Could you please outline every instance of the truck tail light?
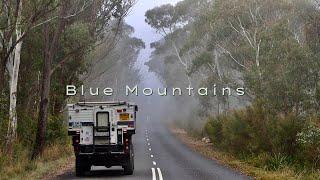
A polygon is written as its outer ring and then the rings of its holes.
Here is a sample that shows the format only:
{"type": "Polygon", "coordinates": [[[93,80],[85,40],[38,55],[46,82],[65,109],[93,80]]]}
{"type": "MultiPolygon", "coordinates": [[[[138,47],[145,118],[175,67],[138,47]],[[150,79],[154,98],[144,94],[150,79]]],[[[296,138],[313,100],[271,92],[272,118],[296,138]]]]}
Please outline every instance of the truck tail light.
{"type": "Polygon", "coordinates": [[[78,146],[74,146],[74,151],[77,155],[80,151],[80,147],[78,146]]]}
{"type": "Polygon", "coordinates": [[[129,128],[134,128],[134,122],[129,122],[128,125],[129,128]]]}
{"type": "Polygon", "coordinates": [[[74,147],[75,145],[79,145],[80,141],[80,137],[78,134],[77,136],[73,136],[73,143],[74,147]]]}
{"type": "Polygon", "coordinates": [[[80,149],[79,145],[80,141],[80,137],[78,134],[77,136],[73,136],[72,139],[73,143],[74,151],[76,154],[80,152],[80,149]]]}
{"type": "Polygon", "coordinates": [[[127,154],[129,153],[129,139],[127,138],[125,138],[124,147],[126,155],[127,154]]]}

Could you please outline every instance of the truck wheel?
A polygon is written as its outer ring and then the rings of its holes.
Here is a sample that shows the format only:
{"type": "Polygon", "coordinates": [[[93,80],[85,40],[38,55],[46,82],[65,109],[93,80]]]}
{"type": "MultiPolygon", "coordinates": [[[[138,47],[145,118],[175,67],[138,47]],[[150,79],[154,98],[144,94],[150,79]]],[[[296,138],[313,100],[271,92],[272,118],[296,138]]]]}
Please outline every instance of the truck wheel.
{"type": "Polygon", "coordinates": [[[132,175],[134,170],[134,154],[133,145],[131,141],[129,148],[129,155],[127,165],[124,166],[124,174],[127,175],[132,175]]]}
{"type": "Polygon", "coordinates": [[[87,160],[86,162],[85,158],[78,156],[76,156],[75,168],[76,170],[76,176],[81,176],[85,175],[86,170],[87,171],[90,171],[91,167],[88,163],[87,165],[87,160]]]}

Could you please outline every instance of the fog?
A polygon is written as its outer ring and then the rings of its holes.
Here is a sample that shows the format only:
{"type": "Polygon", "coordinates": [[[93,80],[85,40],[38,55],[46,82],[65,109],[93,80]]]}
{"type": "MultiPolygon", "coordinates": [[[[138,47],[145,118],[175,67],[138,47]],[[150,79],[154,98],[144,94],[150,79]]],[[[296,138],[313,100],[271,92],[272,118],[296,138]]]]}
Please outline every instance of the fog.
{"type": "MultiPolygon", "coordinates": [[[[137,61],[134,67],[140,70],[141,80],[139,86],[140,89],[145,88],[143,87],[156,89],[164,87],[161,81],[154,72],[150,72],[148,67],[144,64],[149,61],[153,50],[150,47],[150,43],[160,40],[162,36],[149,26],[145,21],[145,12],[148,10],[161,5],[170,3],[171,4],[176,4],[179,0],[139,0],[135,5],[126,19],[126,23],[134,27],[135,31],[133,35],[134,36],[143,40],[146,45],[145,49],[141,50],[137,61]]],[[[176,111],[175,108],[177,106],[173,98],[169,96],[165,97],[161,97],[156,94],[150,96],[146,96],[140,95],[137,97],[132,97],[132,101],[136,102],[140,107],[140,111],[139,113],[141,118],[145,118],[148,114],[152,120],[159,120],[164,121],[173,119],[172,113],[176,111]]]]}
{"type": "Polygon", "coordinates": [[[150,43],[160,40],[162,37],[153,29],[145,22],[145,12],[150,9],[154,8],[154,7],[169,3],[174,4],[180,0],[138,0],[134,7],[132,9],[128,17],[126,17],[126,21],[130,26],[134,27],[135,31],[132,36],[142,39],[146,43],[146,48],[140,52],[136,65],[136,68],[140,70],[140,73],[142,78],[141,82],[141,86],[145,87],[156,88],[163,86],[154,73],[148,71],[148,67],[144,63],[148,62],[152,51],[150,47],[150,43]]]}

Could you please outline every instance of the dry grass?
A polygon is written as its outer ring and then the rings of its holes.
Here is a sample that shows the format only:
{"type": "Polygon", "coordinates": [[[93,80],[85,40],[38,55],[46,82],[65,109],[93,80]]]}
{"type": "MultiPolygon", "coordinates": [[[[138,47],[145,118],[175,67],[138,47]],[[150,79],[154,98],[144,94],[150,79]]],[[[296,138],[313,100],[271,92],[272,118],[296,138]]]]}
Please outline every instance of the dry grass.
{"type": "Polygon", "coordinates": [[[74,159],[72,155],[73,151],[71,146],[61,145],[51,145],[46,149],[41,157],[34,161],[29,161],[29,153],[26,151],[21,151],[13,157],[9,158],[1,155],[4,155],[0,151],[0,157],[2,157],[1,162],[0,162],[2,166],[0,170],[1,175],[1,179],[46,179],[46,178],[54,175],[59,174],[64,171],[73,167],[74,159]]]}
{"type": "Polygon", "coordinates": [[[320,179],[320,172],[316,172],[307,174],[298,174],[293,170],[289,168],[285,168],[277,171],[268,171],[262,168],[256,167],[247,162],[242,161],[238,159],[230,154],[216,149],[212,143],[205,143],[200,140],[189,135],[185,130],[177,128],[171,128],[172,132],[183,142],[190,148],[197,152],[199,152],[207,158],[215,160],[221,164],[230,167],[239,171],[256,179],[267,180],[281,180],[286,179],[290,180],[301,179],[320,179]]]}

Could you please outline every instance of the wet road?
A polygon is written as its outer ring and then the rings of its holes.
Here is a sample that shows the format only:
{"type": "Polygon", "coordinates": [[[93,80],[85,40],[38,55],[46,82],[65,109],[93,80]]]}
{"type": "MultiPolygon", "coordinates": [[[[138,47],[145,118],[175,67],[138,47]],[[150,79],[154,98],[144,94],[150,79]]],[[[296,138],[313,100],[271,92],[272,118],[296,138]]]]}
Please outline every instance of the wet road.
{"type": "MultiPolygon", "coordinates": [[[[135,170],[133,175],[129,176],[125,176],[121,167],[116,167],[108,169],[103,167],[92,167],[91,172],[87,174],[82,179],[111,179],[148,180],[207,180],[224,179],[228,180],[237,179],[250,179],[231,169],[220,165],[216,162],[208,159],[195,152],[188,148],[175,137],[168,129],[164,123],[152,121],[152,119],[148,116],[139,122],[137,129],[137,133],[134,137],[135,165],[135,170]]],[[[73,170],[71,170],[55,178],[57,179],[77,179],[73,170]]]]}

